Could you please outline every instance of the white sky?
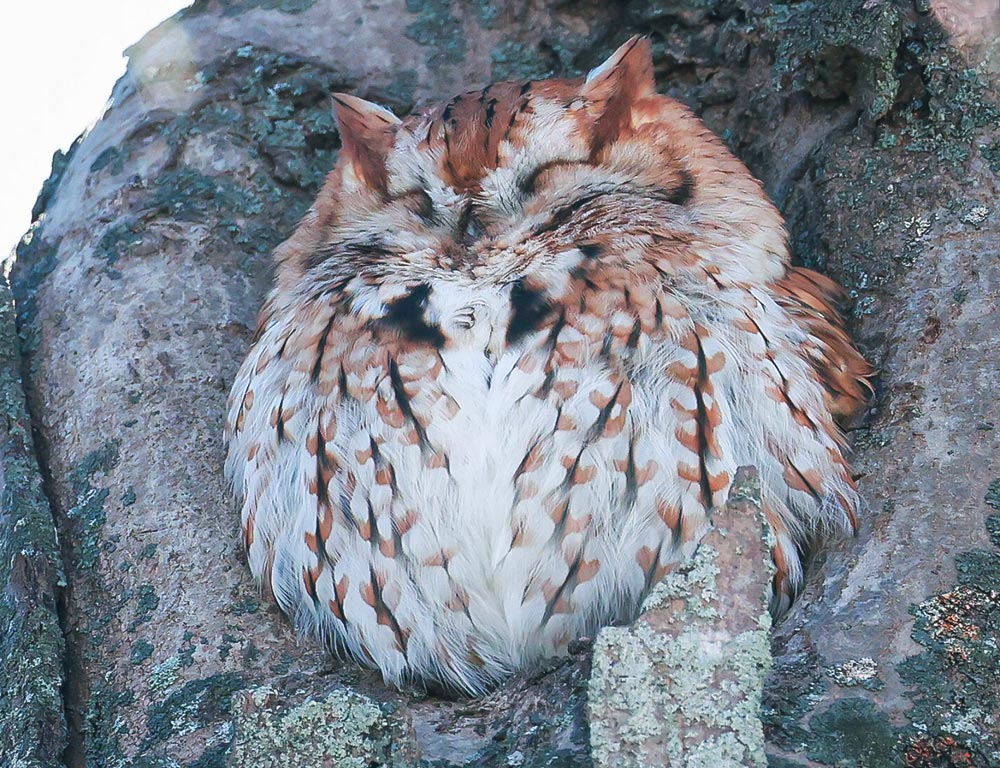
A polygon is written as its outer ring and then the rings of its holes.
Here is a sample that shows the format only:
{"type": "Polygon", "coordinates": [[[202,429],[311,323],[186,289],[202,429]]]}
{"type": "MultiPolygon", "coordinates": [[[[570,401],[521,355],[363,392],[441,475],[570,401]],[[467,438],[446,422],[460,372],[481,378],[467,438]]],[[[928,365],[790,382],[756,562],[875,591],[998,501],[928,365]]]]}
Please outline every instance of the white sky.
{"type": "Polygon", "coordinates": [[[124,49],[138,40],[154,26],[188,4],[188,0],[3,0],[0,16],[0,176],[0,260],[7,255],[30,225],[30,212],[43,181],[48,177],[53,151],[68,148],[76,136],[100,117],[115,82],[125,70],[124,49]]]}

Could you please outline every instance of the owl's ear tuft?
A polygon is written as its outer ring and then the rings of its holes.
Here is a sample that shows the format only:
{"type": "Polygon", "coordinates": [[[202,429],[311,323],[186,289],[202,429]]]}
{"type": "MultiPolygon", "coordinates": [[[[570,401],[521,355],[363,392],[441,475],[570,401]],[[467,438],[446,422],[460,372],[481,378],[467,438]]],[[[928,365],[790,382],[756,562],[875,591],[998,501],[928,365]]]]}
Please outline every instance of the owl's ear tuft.
{"type": "Polygon", "coordinates": [[[392,112],[378,105],[348,94],[336,93],[332,95],[334,105],[334,114],[340,134],[342,147],[339,163],[349,162],[358,180],[381,193],[385,193],[387,186],[386,160],[393,143],[396,128],[402,122],[392,112]]]}
{"type": "Polygon", "coordinates": [[[592,152],[596,154],[603,147],[616,140],[630,124],[632,106],[635,101],[656,94],[651,45],[647,37],[633,36],[606,60],[587,75],[580,92],[594,121],[592,132],[592,152]]]}

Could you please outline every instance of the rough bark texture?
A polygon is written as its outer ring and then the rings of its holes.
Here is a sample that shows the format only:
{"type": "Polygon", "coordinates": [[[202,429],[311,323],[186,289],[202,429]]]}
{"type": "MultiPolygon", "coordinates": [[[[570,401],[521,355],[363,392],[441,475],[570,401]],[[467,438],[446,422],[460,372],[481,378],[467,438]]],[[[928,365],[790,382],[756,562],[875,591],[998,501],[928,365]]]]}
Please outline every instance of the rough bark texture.
{"type": "Polygon", "coordinates": [[[66,741],[62,694],[64,645],[59,621],[56,595],[63,578],[52,514],[42,488],[42,482],[31,437],[31,427],[22,387],[12,298],[7,285],[0,286],[0,754],[10,764],[25,768],[38,768],[59,763],[66,741]]]}
{"type": "MultiPolygon", "coordinates": [[[[745,0],[465,3],[344,0],[217,0],[196,3],[137,44],[105,118],[56,164],[35,209],[41,218],[19,251],[13,278],[27,387],[48,493],[62,545],[68,765],[237,765],[265,742],[263,723],[279,723],[281,760],[308,762],[320,723],[329,733],[369,733],[376,760],[415,760],[411,739],[421,744],[423,765],[591,766],[585,708],[589,661],[586,648],[475,703],[388,693],[371,675],[327,661],[257,596],[239,552],[236,521],[221,480],[223,402],[269,280],[268,253],[304,211],[339,147],[326,94],[343,89],[407,112],[418,99],[445,97],[504,77],[582,73],[633,32],[652,35],[660,89],[692,105],[762,180],[788,219],[796,257],[844,282],[852,295],[855,332],[882,373],[872,413],[854,434],[862,490],[872,506],[858,538],[829,547],[805,594],[775,633],[775,664],[765,689],[764,719],[772,766],[1000,766],[1000,689],[997,685],[1000,563],[1000,477],[997,424],[1000,252],[999,8],[989,0],[840,0],[779,4],[745,0]]],[[[38,731],[60,736],[60,649],[51,602],[60,570],[40,496],[29,507],[0,519],[6,596],[0,606],[7,639],[0,730],[37,765],[57,763],[56,751],[32,753],[38,731]],[[6,692],[29,686],[48,692],[37,722],[26,723],[6,692]],[[34,673],[22,648],[44,646],[34,673]],[[25,610],[37,610],[42,624],[26,623],[25,610]],[[30,639],[38,625],[48,645],[30,639]]],[[[9,428],[3,475],[11,489],[21,460],[30,458],[25,434],[9,428]]]]}
{"type": "Polygon", "coordinates": [[[763,683],[771,662],[769,601],[774,570],[769,548],[774,545],[761,509],[760,484],[755,468],[741,468],[737,473],[726,504],[712,513],[713,528],[701,541],[693,560],[665,577],[645,600],[642,615],[630,626],[601,629],[594,647],[592,674],[588,692],[592,758],[597,768],[638,768],[669,765],[711,768],[730,765],[765,766],[767,762],[760,712],[763,683]]]}

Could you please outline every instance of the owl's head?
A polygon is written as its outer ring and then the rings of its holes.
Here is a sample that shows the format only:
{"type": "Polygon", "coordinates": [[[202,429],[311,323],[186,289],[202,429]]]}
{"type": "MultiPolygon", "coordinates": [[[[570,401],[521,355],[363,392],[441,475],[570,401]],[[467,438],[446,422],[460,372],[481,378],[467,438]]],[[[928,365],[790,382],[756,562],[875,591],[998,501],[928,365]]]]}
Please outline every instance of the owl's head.
{"type": "Polygon", "coordinates": [[[298,276],[321,268],[328,273],[421,276],[430,270],[472,275],[477,280],[507,281],[585,240],[618,235],[633,247],[643,239],[674,243],[690,252],[693,240],[705,239],[705,259],[723,240],[731,252],[734,240],[748,245],[720,258],[743,263],[736,271],[781,272],[785,256],[782,221],[750,174],[684,106],[656,93],[650,42],[635,36],[584,78],[499,83],[420,110],[402,120],[378,105],[342,93],[333,96],[342,145],[340,156],[303,227],[297,246],[278,258],[298,276]]]}

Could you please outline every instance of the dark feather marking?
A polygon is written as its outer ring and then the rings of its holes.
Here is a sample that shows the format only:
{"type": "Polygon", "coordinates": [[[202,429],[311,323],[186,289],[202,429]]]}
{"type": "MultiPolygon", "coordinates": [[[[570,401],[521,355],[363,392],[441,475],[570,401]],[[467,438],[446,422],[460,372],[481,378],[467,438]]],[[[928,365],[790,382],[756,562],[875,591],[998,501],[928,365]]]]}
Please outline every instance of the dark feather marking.
{"type": "MultiPolygon", "coordinates": [[[[328,486],[325,477],[331,468],[326,455],[326,443],[319,423],[317,423],[316,435],[317,439],[316,458],[317,488],[317,493],[318,505],[324,507],[329,507],[330,503],[329,492],[328,486]]],[[[317,519],[317,532],[319,523],[317,519]]]]}
{"type": "Polygon", "coordinates": [[[316,586],[316,582],[311,570],[307,567],[303,566],[304,584],[306,590],[315,605],[319,605],[319,600],[316,586]]]}
{"type": "MultiPolygon", "coordinates": [[[[310,270],[315,269],[334,257],[342,258],[346,256],[356,258],[364,263],[377,263],[393,256],[395,252],[376,238],[372,237],[359,241],[352,241],[337,243],[317,248],[307,257],[306,268],[310,270]]],[[[335,290],[342,290],[353,276],[339,281],[332,286],[335,290]]]]}
{"type": "Polygon", "coordinates": [[[486,106],[486,110],[484,122],[486,129],[491,129],[493,122],[495,113],[495,109],[498,102],[496,98],[491,98],[486,106]]]}
{"type": "Polygon", "coordinates": [[[814,486],[794,464],[789,459],[788,465],[796,474],[808,489],[810,494],[817,500],[822,500],[823,497],[820,493],[814,486]]]}
{"type": "Polygon", "coordinates": [[[378,522],[370,498],[367,500],[367,507],[369,531],[369,541],[373,555],[378,552],[379,539],[378,522]]]}
{"type": "MultiPolygon", "coordinates": [[[[575,280],[582,281],[591,291],[599,291],[599,286],[589,276],[589,265],[586,263],[581,263],[573,267],[569,273],[570,277],[575,280]]],[[[581,312],[583,312],[585,304],[583,297],[586,294],[581,294],[581,312]]]]}
{"type": "Polygon", "coordinates": [[[342,517],[346,524],[357,533],[360,531],[359,526],[350,509],[353,496],[356,489],[356,479],[351,472],[347,472],[346,482],[340,485],[340,491],[339,504],[342,517]]]}
{"type": "Polygon", "coordinates": [[[416,418],[410,400],[405,391],[396,359],[389,359],[389,376],[392,389],[398,406],[406,419],[411,422],[417,434],[421,450],[429,449],[429,444],[426,431],[416,418]]]}
{"type": "Polygon", "coordinates": [[[455,97],[447,103],[442,113],[441,117],[442,121],[448,121],[451,119],[454,108],[460,97],[455,97]]]}
{"type": "Polygon", "coordinates": [[[551,215],[547,221],[542,223],[533,233],[536,236],[557,229],[567,222],[581,209],[588,204],[606,194],[605,192],[598,192],[583,197],[559,208],[551,215]]]}
{"type": "Polygon", "coordinates": [[[503,136],[503,141],[507,140],[511,132],[517,121],[517,119],[520,113],[520,110],[513,110],[503,136]]]}
{"type": "Polygon", "coordinates": [[[575,165],[589,165],[588,161],[577,160],[555,159],[541,164],[534,168],[531,173],[518,183],[519,190],[524,194],[530,195],[536,192],[537,181],[542,174],[555,167],[575,165]]]}
{"type": "Polygon", "coordinates": [[[511,317],[506,336],[506,341],[508,345],[516,344],[528,334],[538,330],[552,311],[552,307],[546,298],[543,291],[527,287],[523,278],[512,282],[510,295],[511,309],[511,317]]]}
{"type": "Polygon", "coordinates": [[[333,596],[333,602],[337,605],[339,616],[343,617],[341,620],[345,628],[348,626],[348,621],[344,607],[344,605],[339,594],[337,587],[336,573],[335,570],[331,577],[334,583],[333,596]]]}
{"type": "Polygon", "coordinates": [[[389,473],[389,485],[392,497],[395,498],[398,496],[398,486],[394,466],[383,458],[380,450],[373,437],[370,440],[370,448],[372,455],[372,459],[377,471],[387,466],[389,473]]]}
{"type": "Polygon", "coordinates": [[[338,378],[338,385],[340,397],[341,400],[351,399],[351,396],[348,390],[348,384],[346,372],[341,362],[338,378]]]}
{"type": "Polygon", "coordinates": [[[553,531],[550,537],[550,542],[556,549],[564,537],[566,523],[570,515],[570,502],[568,496],[561,504],[562,509],[558,520],[554,521],[554,526],[553,531]]]}
{"type": "MultiPolygon", "coordinates": [[[[251,377],[244,391],[244,393],[240,400],[240,415],[244,414],[247,409],[245,405],[247,395],[250,391],[253,384],[253,377],[251,377]]],[[[239,418],[238,416],[237,419],[233,424],[233,429],[234,435],[239,434],[240,430],[237,425],[239,418]]]]}
{"type": "Polygon", "coordinates": [[[614,343],[615,338],[611,330],[606,331],[602,340],[602,346],[598,353],[599,357],[606,359],[610,358],[611,351],[614,343]]]}
{"type": "Polygon", "coordinates": [[[282,359],[284,355],[288,342],[292,333],[294,329],[290,329],[284,336],[276,357],[278,359],[282,359]]]}
{"type": "MultiPolygon", "coordinates": [[[[452,159],[451,153],[450,138],[447,125],[442,121],[443,139],[445,147],[445,158],[447,170],[452,180],[456,180],[458,175],[456,172],[452,159]]],[[[450,103],[444,112],[451,114],[449,112],[451,105],[450,103]]]]}
{"type": "Polygon", "coordinates": [[[329,335],[337,317],[336,314],[332,314],[324,329],[318,342],[316,359],[311,374],[311,380],[314,384],[318,381],[322,368],[322,362],[329,335]]]}
{"type": "Polygon", "coordinates": [[[428,344],[436,348],[442,347],[445,342],[445,337],[439,326],[429,324],[424,317],[425,308],[431,291],[431,285],[422,282],[410,290],[408,294],[388,305],[386,315],[379,321],[390,326],[405,338],[415,342],[428,344]]]}
{"type": "Polygon", "coordinates": [[[651,588],[655,585],[655,578],[663,548],[663,542],[661,541],[654,558],[648,570],[646,571],[644,581],[644,593],[648,593],[651,588]]]}
{"type": "Polygon", "coordinates": [[[551,391],[554,384],[556,373],[555,368],[547,371],[545,377],[534,394],[539,398],[542,399],[548,396],[551,391]]]}
{"type": "Polygon", "coordinates": [[[679,185],[672,190],[667,198],[668,202],[678,205],[684,205],[692,199],[694,188],[694,180],[692,174],[685,168],[680,171],[681,179],[679,185]]]}
{"type": "Polygon", "coordinates": [[[628,453],[626,462],[625,475],[626,484],[623,499],[624,509],[631,509],[635,506],[638,492],[638,482],[636,474],[635,455],[635,434],[630,436],[628,453]]]}
{"type": "Polygon", "coordinates": [[[545,625],[554,613],[555,606],[564,593],[569,588],[569,594],[571,594],[576,585],[576,578],[582,562],[583,552],[582,546],[580,550],[569,568],[566,578],[556,591],[552,597],[547,603],[542,619],[542,625],[545,625]]]}
{"type": "Polygon", "coordinates": [[[639,318],[636,318],[634,325],[626,342],[626,346],[630,349],[634,349],[637,348],[641,333],[641,322],[639,318]]]}
{"type": "Polygon", "coordinates": [[[586,449],[589,441],[585,439],[584,443],[570,467],[566,471],[564,479],[561,486],[564,491],[570,489],[573,485],[572,479],[578,469],[583,453],[586,449]]]}
{"type": "Polygon", "coordinates": [[[600,411],[597,418],[588,431],[584,439],[584,445],[591,443],[599,437],[603,432],[614,408],[617,402],[624,383],[624,381],[618,385],[609,401],[600,411]]]}
{"type": "MultiPolygon", "coordinates": [[[[781,386],[780,390],[783,399],[790,412],[795,416],[800,415],[804,416],[813,431],[819,431],[819,428],[809,414],[804,412],[801,408],[792,401],[788,392],[788,383],[784,374],[774,359],[772,354],[768,353],[768,359],[774,369],[777,373],[781,381],[781,386]]],[[[764,341],[767,348],[770,349],[770,344],[767,338],[757,323],[750,318],[756,328],[758,333],[764,341]]]]}
{"type": "Polygon", "coordinates": [[[370,566],[370,581],[373,593],[374,608],[378,623],[387,624],[396,636],[401,652],[405,659],[407,652],[407,638],[391,610],[385,602],[382,595],[382,589],[378,582],[378,578],[375,572],[374,567],[370,566]]]}
{"type": "Polygon", "coordinates": [[[473,222],[473,205],[470,201],[463,208],[455,228],[456,232],[456,238],[462,242],[468,242],[475,239],[474,233],[470,232],[470,226],[473,222]]]}
{"type": "Polygon", "coordinates": [[[283,392],[279,404],[277,412],[276,425],[277,438],[279,443],[287,439],[285,427],[283,407],[285,392],[283,392]]]}
{"type": "Polygon", "coordinates": [[[513,475],[513,482],[516,482],[519,477],[525,472],[525,467],[529,459],[532,452],[538,445],[541,441],[542,437],[537,437],[528,448],[513,475]]]}
{"type": "Polygon", "coordinates": [[[704,401],[703,389],[708,383],[707,363],[700,336],[695,332],[697,347],[697,358],[698,374],[694,389],[696,400],[696,426],[697,434],[700,489],[703,503],[707,510],[712,506],[712,494],[707,467],[708,439],[707,431],[709,427],[707,411],[704,401]]]}
{"type": "Polygon", "coordinates": [[[325,546],[326,539],[322,536],[320,520],[317,517],[314,533],[317,545],[317,556],[321,561],[330,562],[325,546]]]}

